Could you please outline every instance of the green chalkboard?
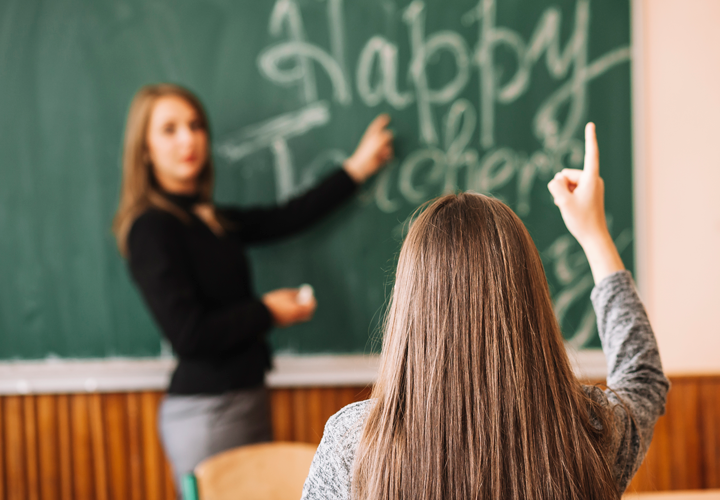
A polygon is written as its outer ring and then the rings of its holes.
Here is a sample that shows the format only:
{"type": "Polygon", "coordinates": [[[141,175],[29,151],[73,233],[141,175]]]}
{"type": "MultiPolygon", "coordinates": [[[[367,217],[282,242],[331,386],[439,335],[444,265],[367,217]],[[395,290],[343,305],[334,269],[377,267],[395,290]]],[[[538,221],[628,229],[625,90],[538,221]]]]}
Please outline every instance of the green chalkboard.
{"type": "Polygon", "coordinates": [[[309,187],[352,151],[367,123],[381,111],[392,114],[398,159],[364,187],[353,201],[304,234],[278,244],[251,249],[257,292],[311,282],[320,305],[313,322],[273,333],[276,350],[286,352],[370,352],[388,292],[406,218],[421,203],[444,192],[467,189],[494,194],[507,202],[525,221],[542,253],[563,332],[570,343],[585,348],[599,345],[588,297],[593,282],[580,248],[568,234],[544,186],[558,168],[582,164],[582,125],[589,119],[597,123],[612,231],[628,267],[633,267],[633,239],[630,53],[630,8],[628,0],[171,0],[6,0],[0,8],[0,358],[154,356],[161,352],[160,336],[131,281],[109,230],[119,195],[121,139],[127,108],[134,92],[143,84],[168,80],[187,86],[200,96],[210,113],[217,169],[216,199],[219,203],[266,204],[280,202],[309,187]]]}

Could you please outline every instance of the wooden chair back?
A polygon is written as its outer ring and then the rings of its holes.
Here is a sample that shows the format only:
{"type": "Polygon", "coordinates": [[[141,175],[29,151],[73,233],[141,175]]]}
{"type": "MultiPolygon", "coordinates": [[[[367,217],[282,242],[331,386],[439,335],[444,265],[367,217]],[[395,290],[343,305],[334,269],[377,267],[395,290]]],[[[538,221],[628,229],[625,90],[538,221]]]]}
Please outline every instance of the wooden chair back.
{"type": "Polygon", "coordinates": [[[200,463],[194,470],[200,500],[234,500],[242,498],[244,500],[297,500],[301,497],[302,489],[317,447],[307,443],[273,442],[239,447],[213,456],[200,463]]]}

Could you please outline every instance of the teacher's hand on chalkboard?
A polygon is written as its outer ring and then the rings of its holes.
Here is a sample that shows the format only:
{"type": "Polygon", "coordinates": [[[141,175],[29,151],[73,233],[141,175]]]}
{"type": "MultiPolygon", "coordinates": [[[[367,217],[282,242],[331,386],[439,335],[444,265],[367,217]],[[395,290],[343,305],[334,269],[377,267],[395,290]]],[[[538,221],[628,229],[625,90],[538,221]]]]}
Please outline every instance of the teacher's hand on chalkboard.
{"type": "Polygon", "coordinates": [[[391,131],[386,128],[390,121],[390,117],[386,114],[382,114],[375,118],[367,128],[360,142],[352,156],[345,161],[343,167],[351,178],[359,184],[364,182],[391,159],[393,155],[393,135],[391,131]]]}
{"type": "Polygon", "coordinates": [[[298,298],[299,289],[295,288],[285,288],[272,291],[267,293],[262,297],[262,301],[271,313],[275,325],[281,327],[286,327],[298,323],[307,321],[311,319],[317,306],[316,300],[311,296],[311,300],[299,303],[298,298]]]}
{"type": "Polygon", "coordinates": [[[583,170],[571,169],[564,169],[556,174],[548,187],[567,227],[583,248],[588,259],[595,283],[599,283],[606,276],[625,268],[607,227],[604,206],[604,183],[599,174],[599,155],[594,123],[588,123],[585,130],[585,157],[583,170]]]}

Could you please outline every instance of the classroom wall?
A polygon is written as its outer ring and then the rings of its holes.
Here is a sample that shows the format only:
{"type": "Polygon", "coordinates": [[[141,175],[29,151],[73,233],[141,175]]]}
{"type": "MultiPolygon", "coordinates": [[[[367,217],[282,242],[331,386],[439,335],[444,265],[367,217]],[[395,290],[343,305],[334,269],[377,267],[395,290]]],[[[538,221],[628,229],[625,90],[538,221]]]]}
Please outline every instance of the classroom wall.
{"type": "Polygon", "coordinates": [[[643,12],[640,43],[642,57],[634,62],[642,66],[639,120],[635,125],[640,127],[641,176],[645,177],[646,192],[640,198],[638,227],[640,236],[645,230],[646,246],[638,254],[640,265],[646,274],[641,281],[642,290],[658,339],[665,368],[671,374],[720,372],[720,192],[720,128],[717,123],[720,116],[720,0],[637,0],[643,12]]]}
{"type": "MultiPolygon", "coordinates": [[[[720,0],[634,0],[635,10],[640,9],[640,57],[634,62],[641,70],[636,103],[638,133],[636,147],[641,162],[638,204],[639,263],[640,284],[659,340],[665,366],[670,374],[720,372],[720,225],[720,162],[717,151],[719,129],[714,122],[720,115],[720,0]]],[[[160,392],[137,393],[0,396],[0,498],[26,498],[173,499],[174,494],[156,435],[156,414],[160,392]]],[[[720,375],[699,377],[673,377],[667,415],[659,421],[651,450],[631,489],[652,490],[720,487],[720,432],[720,375]]],[[[277,439],[317,442],[326,417],[351,400],[367,398],[367,391],[357,387],[334,388],[281,389],[273,391],[273,422],[277,439]]]]}
{"type": "MultiPolygon", "coordinates": [[[[172,500],[176,498],[170,469],[162,451],[157,429],[157,411],[164,393],[157,391],[139,392],[52,394],[0,396],[0,500],[172,500]]],[[[364,385],[342,387],[278,388],[271,390],[272,422],[275,440],[320,443],[325,423],[330,416],[348,404],[368,398],[370,389],[364,385]]]]}
{"type": "MultiPolygon", "coordinates": [[[[91,393],[0,396],[0,500],[173,500],[175,496],[169,469],[161,450],[156,426],[158,406],[163,394],[156,390],[128,393],[91,393]]],[[[627,491],[653,491],[720,488],[720,432],[720,376],[672,377],[673,390],[669,394],[666,415],[659,420],[647,457],[627,491]]],[[[271,391],[273,429],[277,440],[319,443],[326,420],[344,405],[369,397],[369,387],[347,386],[343,387],[307,387],[276,388],[271,391]]]]}

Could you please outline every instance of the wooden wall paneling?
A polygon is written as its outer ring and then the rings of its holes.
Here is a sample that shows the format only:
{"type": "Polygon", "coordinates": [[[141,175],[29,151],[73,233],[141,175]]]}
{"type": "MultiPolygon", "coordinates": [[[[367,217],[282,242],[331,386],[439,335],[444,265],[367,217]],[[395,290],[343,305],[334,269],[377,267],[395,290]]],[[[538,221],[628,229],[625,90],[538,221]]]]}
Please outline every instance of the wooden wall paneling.
{"type": "Polygon", "coordinates": [[[143,498],[147,500],[164,500],[164,483],[163,479],[164,457],[161,447],[157,425],[158,404],[163,396],[156,392],[142,392],[140,397],[142,428],[143,472],[145,483],[145,490],[143,498]]]}
{"type": "Polygon", "coordinates": [[[0,498],[7,498],[5,486],[5,478],[6,474],[5,465],[5,454],[6,446],[5,448],[4,429],[4,398],[0,397],[0,498]]]}
{"type": "Polygon", "coordinates": [[[324,425],[330,417],[336,413],[341,408],[340,405],[338,395],[338,387],[325,388],[322,400],[321,415],[323,423],[323,431],[324,429],[324,425]]]}
{"type": "Polygon", "coordinates": [[[177,500],[177,495],[175,489],[174,480],[171,466],[167,460],[165,460],[164,467],[164,478],[165,500],[177,500]]]}
{"type": "Polygon", "coordinates": [[[37,395],[36,400],[38,439],[38,458],[40,482],[39,486],[41,500],[58,500],[60,496],[60,481],[58,443],[58,415],[55,395],[37,395]]]}
{"type": "Polygon", "coordinates": [[[102,403],[103,407],[106,453],[107,458],[108,488],[109,497],[113,500],[121,500],[130,498],[129,490],[130,484],[130,478],[128,468],[129,457],[128,414],[126,398],[123,394],[104,394],[102,403]]]}
{"type": "Polygon", "coordinates": [[[21,396],[5,396],[4,407],[5,412],[4,419],[4,440],[6,448],[5,462],[6,486],[7,500],[26,500],[26,485],[25,464],[24,441],[22,419],[22,412],[23,412],[21,396]]]}
{"type": "Polygon", "coordinates": [[[358,401],[366,400],[371,398],[372,392],[372,386],[368,385],[369,386],[362,387],[359,392],[358,395],[358,401]]]}
{"type": "Polygon", "coordinates": [[[671,471],[671,463],[669,459],[670,449],[670,445],[668,437],[668,422],[666,416],[660,418],[656,425],[652,442],[645,459],[639,469],[628,488],[629,492],[660,491],[670,489],[671,471]]]}
{"type": "Polygon", "coordinates": [[[74,485],[72,471],[72,443],[71,430],[70,407],[70,396],[66,394],[61,394],[56,397],[56,402],[58,422],[58,443],[60,480],[59,491],[61,500],[73,500],[73,493],[74,485]]]}
{"type": "Polygon", "coordinates": [[[370,395],[371,388],[369,387],[347,387],[339,388],[337,396],[338,397],[339,409],[352,403],[368,399],[370,395]]]}
{"type": "Polygon", "coordinates": [[[356,397],[357,389],[352,387],[342,387],[337,389],[336,396],[336,400],[339,408],[342,408],[347,405],[356,401],[356,397]]]}
{"type": "Polygon", "coordinates": [[[143,500],[144,484],[143,459],[142,446],[142,416],[140,400],[140,394],[136,393],[129,393],[125,395],[127,408],[128,438],[128,464],[130,480],[129,482],[130,500],[143,500]]]}
{"type": "Polygon", "coordinates": [[[39,500],[38,450],[37,427],[35,405],[35,396],[28,395],[22,397],[23,403],[23,422],[25,442],[24,444],[26,461],[26,468],[27,490],[26,494],[27,500],[39,500]]]}
{"type": "Polygon", "coordinates": [[[304,442],[309,442],[307,400],[307,389],[303,388],[299,388],[292,391],[292,411],[291,416],[293,427],[293,441],[304,442]]]}
{"type": "Polygon", "coordinates": [[[96,500],[108,500],[107,467],[107,452],[105,444],[105,435],[103,421],[102,399],[104,396],[98,393],[93,393],[88,395],[88,404],[92,451],[92,457],[95,491],[95,496],[96,500]]]}
{"type": "Polygon", "coordinates": [[[292,420],[292,404],[291,391],[288,389],[278,389],[270,391],[272,425],[274,438],[277,441],[292,441],[294,438],[292,420]]]}
{"type": "Polygon", "coordinates": [[[361,387],[331,387],[327,388],[312,388],[272,389],[271,394],[272,420],[273,424],[274,439],[278,441],[297,441],[318,444],[322,436],[327,419],[346,405],[369,397],[369,388],[361,387]]]}
{"type": "Polygon", "coordinates": [[[670,456],[672,467],[671,489],[688,490],[702,488],[700,443],[698,438],[699,416],[698,412],[699,400],[699,389],[696,379],[684,379],[676,382],[676,387],[668,394],[668,433],[671,445],[670,456]]]}
{"type": "MultiPolygon", "coordinates": [[[[0,396],[0,499],[83,500],[87,499],[174,500],[172,477],[160,444],[157,426],[158,405],[163,395],[159,392],[117,394],[14,396],[0,396]]],[[[655,491],[678,489],[720,487],[720,376],[705,377],[673,377],[666,414],[658,423],[648,455],[631,485],[629,491],[655,491]]],[[[343,406],[370,397],[370,387],[332,387],[324,388],[271,389],[272,423],[276,440],[319,442],[326,420],[343,406]]]]}
{"type": "Polygon", "coordinates": [[[329,398],[328,389],[316,388],[311,388],[307,390],[307,426],[308,424],[307,434],[308,442],[316,445],[320,443],[322,436],[326,419],[323,419],[322,402],[324,398],[329,398]]]}
{"type": "Polygon", "coordinates": [[[704,488],[720,489],[720,378],[716,378],[700,380],[700,392],[699,397],[700,405],[699,412],[702,422],[699,432],[702,437],[701,442],[703,448],[702,453],[702,459],[704,479],[704,488]]]}
{"type": "Polygon", "coordinates": [[[70,398],[71,450],[72,459],[73,495],[73,500],[93,500],[95,495],[93,478],[92,447],[89,417],[88,398],[87,394],[72,394],[70,398]]]}

